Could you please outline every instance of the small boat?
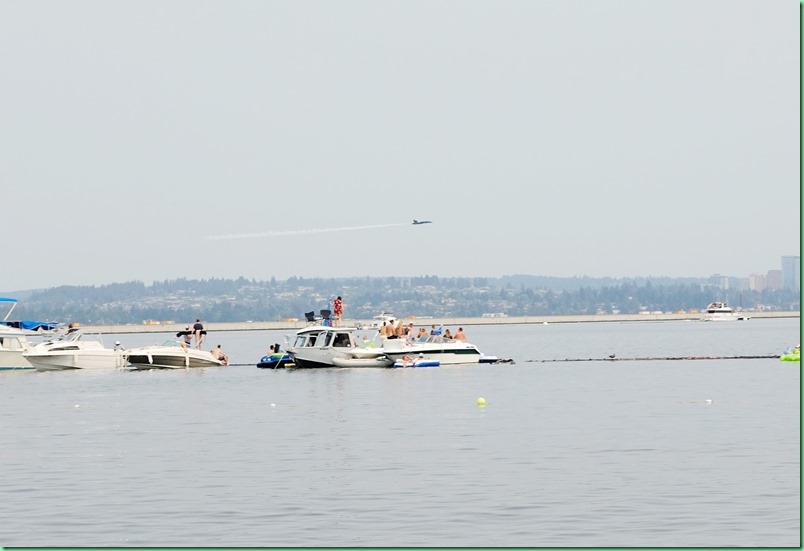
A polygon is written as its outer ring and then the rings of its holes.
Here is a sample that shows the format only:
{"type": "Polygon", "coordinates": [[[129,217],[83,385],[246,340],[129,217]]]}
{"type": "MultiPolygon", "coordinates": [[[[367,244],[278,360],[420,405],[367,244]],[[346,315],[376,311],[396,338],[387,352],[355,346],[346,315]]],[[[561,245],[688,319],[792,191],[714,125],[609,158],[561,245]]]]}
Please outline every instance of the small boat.
{"type": "Polygon", "coordinates": [[[373,317],[371,323],[363,329],[379,329],[384,323],[386,324],[392,322],[397,323],[397,318],[394,314],[382,311],[380,314],[373,317]]]}
{"type": "Polygon", "coordinates": [[[795,346],[787,348],[780,356],[780,361],[796,362],[800,362],[800,345],[795,346]]]}
{"type": "Polygon", "coordinates": [[[22,355],[39,371],[80,370],[105,371],[112,371],[122,369],[127,365],[123,357],[123,350],[119,348],[119,341],[114,348],[107,348],[98,340],[82,340],[83,335],[82,331],[72,331],[58,339],[36,345],[32,350],[22,355]]]}
{"type": "Polygon", "coordinates": [[[293,361],[290,355],[285,352],[280,352],[262,356],[257,364],[258,368],[274,369],[288,367],[293,367],[293,361]]]}
{"type": "Polygon", "coordinates": [[[209,351],[182,346],[180,342],[173,340],[169,340],[160,345],[155,345],[125,350],[123,356],[128,365],[135,369],[179,369],[213,367],[218,367],[224,365],[222,361],[214,357],[209,351]]]}
{"type": "Polygon", "coordinates": [[[463,341],[445,338],[439,335],[427,335],[418,340],[409,341],[405,339],[386,339],[383,343],[382,351],[394,361],[401,359],[405,356],[415,357],[421,355],[430,359],[439,361],[441,365],[456,364],[469,364],[478,363],[483,355],[475,345],[463,341]]]}
{"type": "Polygon", "coordinates": [[[701,319],[703,321],[733,321],[750,319],[748,317],[737,313],[724,302],[716,301],[708,305],[701,319]]]}

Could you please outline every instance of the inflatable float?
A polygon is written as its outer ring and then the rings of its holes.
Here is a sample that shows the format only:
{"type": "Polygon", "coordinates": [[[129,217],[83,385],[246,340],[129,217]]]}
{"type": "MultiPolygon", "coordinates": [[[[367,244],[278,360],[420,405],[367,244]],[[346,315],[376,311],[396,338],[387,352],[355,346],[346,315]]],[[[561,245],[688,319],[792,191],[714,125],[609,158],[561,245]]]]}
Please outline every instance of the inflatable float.
{"type": "Polygon", "coordinates": [[[782,354],[780,356],[781,361],[785,361],[800,362],[800,345],[795,347],[790,347],[782,354]]]}
{"type": "Polygon", "coordinates": [[[394,362],[394,368],[415,367],[436,367],[440,366],[440,362],[436,360],[419,359],[412,361],[406,361],[401,359],[394,362]]]}
{"type": "Polygon", "coordinates": [[[257,364],[257,368],[263,368],[274,369],[284,367],[293,367],[293,361],[290,355],[286,353],[281,352],[268,355],[262,356],[257,364]]]}

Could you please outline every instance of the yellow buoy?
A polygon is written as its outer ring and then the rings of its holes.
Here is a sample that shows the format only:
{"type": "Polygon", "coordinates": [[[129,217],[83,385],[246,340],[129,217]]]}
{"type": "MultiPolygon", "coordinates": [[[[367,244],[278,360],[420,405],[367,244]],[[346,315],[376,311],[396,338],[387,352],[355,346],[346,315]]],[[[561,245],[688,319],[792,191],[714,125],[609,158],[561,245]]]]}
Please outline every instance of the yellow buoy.
{"type": "Polygon", "coordinates": [[[480,406],[485,406],[486,404],[486,402],[484,398],[483,397],[479,397],[477,400],[477,405],[480,406]]]}

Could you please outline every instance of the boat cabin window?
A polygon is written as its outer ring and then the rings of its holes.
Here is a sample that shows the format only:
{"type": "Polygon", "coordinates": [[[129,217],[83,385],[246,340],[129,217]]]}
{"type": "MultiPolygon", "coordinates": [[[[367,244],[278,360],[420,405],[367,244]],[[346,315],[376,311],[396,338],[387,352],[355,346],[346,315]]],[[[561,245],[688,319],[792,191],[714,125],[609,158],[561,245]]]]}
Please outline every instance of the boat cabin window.
{"type": "Polygon", "coordinates": [[[295,340],[293,346],[297,348],[304,347],[311,347],[322,346],[321,342],[323,342],[321,334],[322,333],[316,332],[314,333],[308,333],[297,335],[295,340]]]}
{"type": "Polygon", "coordinates": [[[335,339],[333,345],[335,347],[351,347],[351,341],[348,333],[339,333],[335,335],[335,339]]]}
{"type": "Polygon", "coordinates": [[[0,337],[0,348],[7,350],[20,350],[25,349],[19,338],[15,337],[0,337]]]}

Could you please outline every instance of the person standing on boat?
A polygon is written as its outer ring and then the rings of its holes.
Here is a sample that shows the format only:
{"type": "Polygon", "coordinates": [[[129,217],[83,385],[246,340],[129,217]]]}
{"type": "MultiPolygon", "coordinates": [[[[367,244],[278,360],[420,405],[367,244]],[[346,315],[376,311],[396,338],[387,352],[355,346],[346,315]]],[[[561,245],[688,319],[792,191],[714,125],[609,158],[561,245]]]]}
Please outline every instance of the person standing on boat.
{"type": "Polygon", "coordinates": [[[202,344],[204,328],[203,324],[200,321],[200,319],[196,319],[196,321],[193,327],[193,332],[195,336],[196,342],[195,348],[200,349],[202,344]]]}
{"type": "Polygon", "coordinates": [[[454,337],[455,340],[458,341],[466,342],[466,336],[462,327],[459,327],[459,328],[454,337]]]}
{"type": "Polygon", "coordinates": [[[334,316],[335,320],[335,326],[338,327],[341,325],[341,321],[343,313],[343,304],[341,296],[337,296],[333,303],[334,316]]]}

